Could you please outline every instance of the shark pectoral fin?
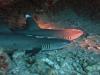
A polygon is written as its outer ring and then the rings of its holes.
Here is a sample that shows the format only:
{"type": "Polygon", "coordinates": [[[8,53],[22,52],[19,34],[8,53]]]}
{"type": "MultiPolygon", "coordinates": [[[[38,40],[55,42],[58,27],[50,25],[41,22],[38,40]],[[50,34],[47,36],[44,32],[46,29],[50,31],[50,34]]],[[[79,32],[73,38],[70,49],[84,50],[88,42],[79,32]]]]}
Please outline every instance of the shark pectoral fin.
{"type": "Polygon", "coordinates": [[[26,49],[25,54],[29,56],[34,56],[41,51],[41,48],[34,48],[31,50],[27,50],[26,49]]]}

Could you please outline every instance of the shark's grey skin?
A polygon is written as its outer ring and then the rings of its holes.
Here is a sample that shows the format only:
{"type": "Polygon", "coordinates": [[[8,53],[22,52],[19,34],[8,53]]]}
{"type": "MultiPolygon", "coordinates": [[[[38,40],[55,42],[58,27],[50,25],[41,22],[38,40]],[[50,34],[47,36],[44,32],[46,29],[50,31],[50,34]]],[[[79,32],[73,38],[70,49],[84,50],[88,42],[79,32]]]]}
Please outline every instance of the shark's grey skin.
{"type": "Polygon", "coordinates": [[[4,32],[7,33],[5,32],[9,33],[7,32],[12,33],[16,33],[14,34],[18,33],[23,35],[23,34],[28,36],[37,37],[41,37],[54,38],[66,39],[67,33],[65,33],[65,30],[57,30],[51,29],[53,30],[49,29],[34,29],[37,28],[33,26],[39,26],[37,25],[31,24],[33,25],[28,26],[30,27],[24,30],[19,29],[12,31],[6,26],[4,25],[0,25],[0,32],[4,32]],[[33,30],[32,31],[32,29],[33,29],[33,30]]]}
{"type": "Polygon", "coordinates": [[[70,41],[61,39],[51,38],[52,39],[44,38],[31,38],[23,35],[10,33],[0,33],[0,47],[7,48],[15,49],[30,50],[35,49],[48,50],[52,50],[64,48],[66,45],[70,43],[70,41]]]}
{"type": "MultiPolygon", "coordinates": [[[[68,38],[67,34],[68,35],[69,34],[65,31],[67,30],[62,29],[64,30],[59,30],[61,29],[57,30],[51,29],[53,30],[49,29],[35,29],[37,30],[34,29],[30,31],[27,30],[23,31],[24,30],[20,31],[16,31],[13,33],[19,33],[23,35],[23,34],[27,36],[34,37],[40,37],[44,38],[42,37],[51,38],[55,38],[64,39],[68,38]]],[[[70,38],[71,37],[69,37],[69,38],[70,38]]]]}

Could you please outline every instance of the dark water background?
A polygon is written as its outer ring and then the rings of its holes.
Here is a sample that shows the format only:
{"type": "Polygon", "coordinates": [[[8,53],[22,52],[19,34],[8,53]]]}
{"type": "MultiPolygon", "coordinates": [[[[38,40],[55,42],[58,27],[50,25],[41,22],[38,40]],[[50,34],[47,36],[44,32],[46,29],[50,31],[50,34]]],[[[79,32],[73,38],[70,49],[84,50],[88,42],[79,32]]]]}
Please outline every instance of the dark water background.
{"type": "MultiPolygon", "coordinates": [[[[55,7],[53,11],[53,16],[49,14],[48,14],[50,21],[56,23],[58,26],[66,28],[71,27],[78,27],[84,29],[86,32],[87,30],[87,33],[95,34],[99,34],[100,36],[100,1],[98,0],[73,0],[75,1],[71,0],[61,0],[63,1],[58,0],[58,2],[57,2],[55,7]]],[[[48,20],[47,17],[46,20],[48,20]]]]}

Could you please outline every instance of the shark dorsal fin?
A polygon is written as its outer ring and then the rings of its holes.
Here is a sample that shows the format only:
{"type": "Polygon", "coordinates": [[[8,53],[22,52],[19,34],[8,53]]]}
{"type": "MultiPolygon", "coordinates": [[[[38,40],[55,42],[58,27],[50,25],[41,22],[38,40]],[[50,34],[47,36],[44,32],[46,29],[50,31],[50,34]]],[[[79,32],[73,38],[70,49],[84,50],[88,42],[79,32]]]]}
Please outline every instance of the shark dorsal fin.
{"type": "Polygon", "coordinates": [[[26,23],[28,27],[27,30],[31,31],[32,30],[36,29],[40,29],[40,28],[36,22],[33,18],[32,15],[28,14],[25,15],[26,21],[26,23]]]}

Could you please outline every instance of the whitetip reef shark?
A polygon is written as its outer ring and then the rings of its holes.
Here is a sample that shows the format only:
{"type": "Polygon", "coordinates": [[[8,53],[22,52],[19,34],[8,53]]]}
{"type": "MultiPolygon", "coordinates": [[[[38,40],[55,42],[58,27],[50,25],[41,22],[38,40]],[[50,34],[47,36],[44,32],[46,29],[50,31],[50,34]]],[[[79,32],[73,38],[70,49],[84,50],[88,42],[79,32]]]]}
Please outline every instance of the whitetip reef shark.
{"type": "Polygon", "coordinates": [[[66,45],[70,43],[70,41],[62,39],[53,38],[47,39],[49,38],[30,38],[30,37],[18,34],[10,33],[0,33],[0,47],[5,48],[17,49],[28,50],[36,49],[45,50],[53,50],[60,49],[66,47],[66,45]]]}

